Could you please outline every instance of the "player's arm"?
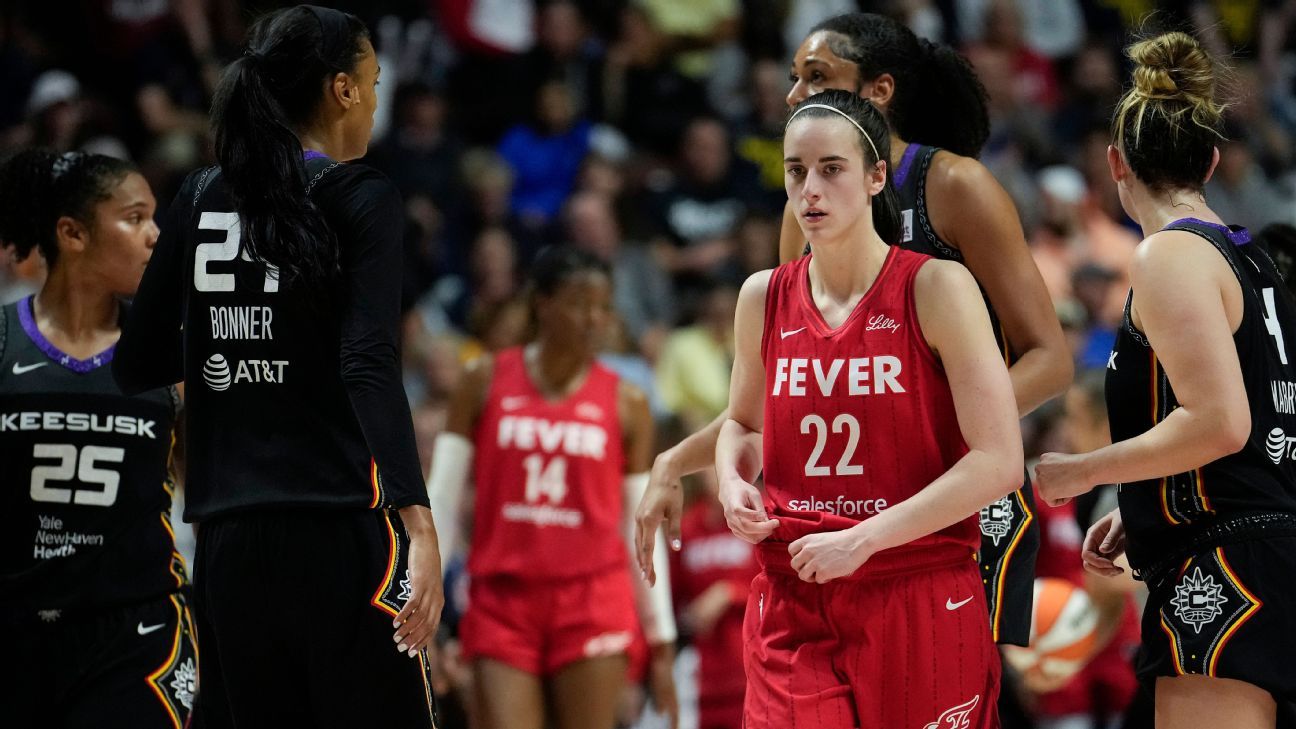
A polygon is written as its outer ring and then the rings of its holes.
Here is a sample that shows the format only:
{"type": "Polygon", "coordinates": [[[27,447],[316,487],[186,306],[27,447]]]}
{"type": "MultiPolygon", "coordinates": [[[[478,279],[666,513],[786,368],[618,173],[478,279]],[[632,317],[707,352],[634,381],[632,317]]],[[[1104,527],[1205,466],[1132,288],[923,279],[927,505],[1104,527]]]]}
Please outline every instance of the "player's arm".
{"type": "Polygon", "coordinates": [[[1242,304],[1240,289],[1230,267],[1211,244],[1186,231],[1165,231],[1152,235],[1137,249],[1131,269],[1134,323],[1145,333],[1160,365],[1173,385],[1179,406],[1157,425],[1138,436],[1082,455],[1044,454],[1036,473],[1041,491],[1049,503],[1060,503],[1101,483],[1130,483],[1189,471],[1242,449],[1250,436],[1251,420],[1249,404],[1233,334],[1241,320],[1242,304]]]}
{"type": "MultiPolygon", "coordinates": [[[[672,728],[678,724],[678,704],[673,679],[674,647],[677,634],[669,579],[668,556],[663,544],[657,544],[655,568],[664,578],[650,585],[640,579],[635,581],[636,605],[645,637],[650,647],[649,686],[655,708],[670,718],[672,728]]],[[[618,413],[623,435],[623,449],[626,456],[626,471],[623,484],[625,513],[622,521],[629,549],[633,552],[636,547],[635,521],[632,510],[641,501],[648,482],[648,467],[652,455],[655,433],[647,398],[643,392],[629,383],[621,382],[618,391],[618,413]]]]}
{"type": "Polygon", "coordinates": [[[928,180],[933,222],[941,236],[955,245],[963,255],[967,267],[984,290],[1000,321],[1008,344],[1018,358],[1009,369],[1019,414],[1023,416],[1064,391],[1073,378],[1073,361],[1044,282],[1026,244],[1019,217],[1009,195],[987,169],[976,160],[940,152],[928,180]]]}
{"type": "Polygon", "coordinates": [[[438,529],[442,566],[446,565],[458,546],[458,537],[461,524],[461,502],[470,477],[475,449],[473,435],[476,423],[484,405],[493,371],[493,359],[488,355],[484,355],[470,364],[450,398],[445,429],[435,437],[427,487],[431,510],[438,529]]]}
{"type": "Polygon", "coordinates": [[[672,549],[678,551],[681,547],[680,521],[682,517],[684,502],[681,478],[714,466],[716,446],[720,430],[728,415],[727,409],[705,427],[654,458],[647,485],[635,511],[635,536],[634,553],[641,572],[650,585],[656,583],[656,559],[659,528],[664,528],[672,549]]]}
{"type": "Polygon", "coordinates": [[[762,438],[765,376],[762,345],[766,299],[772,272],[764,271],[751,275],[740,290],[735,319],[735,359],[732,367],[729,418],[721,427],[716,450],[716,465],[720,497],[730,529],[738,537],[752,543],[759,543],[777,528],[779,521],[767,519],[761,494],[753,485],[763,466],[762,438]]]}
{"type": "Polygon", "coordinates": [[[115,380],[125,394],[131,395],[181,382],[184,378],[182,327],[184,290],[188,280],[184,273],[184,226],[191,217],[195,177],[191,175],[164,214],[158,238],[141,281],[125,318],[121,323],[122,334],[115,348],[111,367],[115,380]]]}

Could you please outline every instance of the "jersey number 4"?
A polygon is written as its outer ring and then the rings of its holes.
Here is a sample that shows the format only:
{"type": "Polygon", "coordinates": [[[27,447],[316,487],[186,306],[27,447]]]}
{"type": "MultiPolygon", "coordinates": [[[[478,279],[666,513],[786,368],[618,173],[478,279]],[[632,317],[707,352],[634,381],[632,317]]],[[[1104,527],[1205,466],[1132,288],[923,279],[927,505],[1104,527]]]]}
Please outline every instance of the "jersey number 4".
{"type": "Polygon", "coordinates": [[[115,503],[119,488],[120,474],[115,471],[98,467],[100,463],[123,463],[125,451],[121,448],[87,445],[79,450],[72,444],[35,444],[33,456],[38,459],[58,459],[58,465],[38,466],[32,469],[30,491],[31,500],[39,502],[66,503],[108,507],[115,503]],[[66,482],[77,481],[83,486],[98,485],[99,490],[50,486],[48,482],[66,482]]]}
{"type": "MultiPolygon", "coordinates": [[[[246,261],[251,260],[246,250],[240,251],[241,231],[239,216],[235,213],[205,212],[199,217],[199,230],[219,231],[225,233],[224,240],[217,242],[201,243],[196,246],[193,277],[195,289],[200,292],[235,292],[236,277],[233,273],[212,273],[207,269],[210,262],[228,262],[240,257],[246,261]]],[[[263,291],[267,293],[277,292],[279,284],[277,268],[266,263],[263,291]]]]}
{"type": "Polygon", "coordinates": [[[818,464],[826,445],[828,433],[828,423],[818,414],[809,414],[804,417],[800,425],[800,433],[807,434],[815,430],[816,442],[811,454],[804,467],[805,476],[855,476],[863,474],[863,466],[850,463],[858,446],[860,438],[860,424],[854,416],[847,414],[839,414],[832,422],[832,432],[836,434],[847,433],[847,443],[834,471],[830,467],[818,464]]]}

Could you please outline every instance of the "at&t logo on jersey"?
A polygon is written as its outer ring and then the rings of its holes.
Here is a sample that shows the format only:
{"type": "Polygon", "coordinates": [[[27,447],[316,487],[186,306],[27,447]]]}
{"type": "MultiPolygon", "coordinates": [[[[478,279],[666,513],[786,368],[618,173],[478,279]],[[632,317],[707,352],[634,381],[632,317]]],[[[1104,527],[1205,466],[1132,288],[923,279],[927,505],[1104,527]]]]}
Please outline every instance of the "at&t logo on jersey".
{"type": "Polygon", "coordinates": [[[1296,438],[1288,437],[1282,427],[1275,427],[1269,433],[1266,442],[1266,450],[1271,461],[1276,465],[1280,465],[1284,459],[1296,459],[1296,438]]]}
{"type": "Polygon", "coordinates": [[[288,364],[287,360],[263,360],[259,359],[241,360],[232,368],[229,362],[223,355],[217,353],[210,356],[204,364],[202,372],[205,383],[214,391],[226,391],[233,385],[241,383],[258,383],[283,384],[288,364]]]}

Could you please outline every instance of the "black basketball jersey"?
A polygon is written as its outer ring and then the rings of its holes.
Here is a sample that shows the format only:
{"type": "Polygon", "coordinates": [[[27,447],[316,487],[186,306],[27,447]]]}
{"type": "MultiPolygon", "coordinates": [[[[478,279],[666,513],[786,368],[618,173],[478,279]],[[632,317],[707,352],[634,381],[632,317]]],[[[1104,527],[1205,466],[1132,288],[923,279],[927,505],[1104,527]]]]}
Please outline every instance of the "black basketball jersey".
{"type": "Polygon", "coordinates": [[[30,297],[0,309],[0,454],[4,486],[0,490],[0,608],[19,611],[94,607],[139,601],[174,591],[186,582],[183,562],[176,551],[170,520],[172,489],[168,473],[173,425],[180,402],[172,387],[132,396],[123,395],[110,374],[112,348],[88,360],[77,360],[55,348],[35,326],[30,297]]]}
{"type": "MultiPolygon", "coordinates": [[[[1191,232],[1210,242],[1228,261],[1240,283],[1243,296],[1243,317],[1233,339],[1240,361],[1251,414],[1251,435],[1243,449],[1191,471],[1153,480],[1120,484],[1119,503],[1128,538],[1128,555],[1132,566],[1144,573],[1160,571],[1166,563],[1202,547],[1203,534],[1211,541],[1244,534],[1250,527],[1273,522],[1272,514],[1296,514],[1296,345],[1296,308],[1269,255],[1242,228],[1221,226],[1192,219],[1174,221],[1167,229],[1191,232]]],[[[1178,407],[1174,391],[1146,337],[1132,324],[1129,300],[1106,371],[1106,399],[1113,442],[1136,437],[1152,428],[1178,407]]]]}
{"type": "MultiPolygon", "coordinates": [[[[900,244],[903,248],[944,260],[964,262],[963,254],[956,248],[941,239],[932,225],[927,205],[926,190],[927,177],[933,160],[940,148],[911,143],[906,148],[891,178],[900,204],[902,220],[902,234],[900,244]]],[[[986,297],[986,303],[996,340],[1007,364],[1011,366],[1015,358],[1007,344],[1006,336],[994,309],[986,297]]]]}
{"type": "Polygon", "coordinates": [[[318,157],[307,160],[305,186],[337,237],[342,272],[331,288],[322,292],[281,278],[273,267],[252,261],[241,241],[242,226],[219,169],[211,168],[191,174],[163,221],[162,232],[127,321],[114,366],[118,379],[130,389],[181,380],[186,381],[186,521],[198,521],[243,509],[289,507],[385,508],[428,503],[399,369],[400,280],[404,225],[403,203],[393,185],[373,169],[318,157]]]}

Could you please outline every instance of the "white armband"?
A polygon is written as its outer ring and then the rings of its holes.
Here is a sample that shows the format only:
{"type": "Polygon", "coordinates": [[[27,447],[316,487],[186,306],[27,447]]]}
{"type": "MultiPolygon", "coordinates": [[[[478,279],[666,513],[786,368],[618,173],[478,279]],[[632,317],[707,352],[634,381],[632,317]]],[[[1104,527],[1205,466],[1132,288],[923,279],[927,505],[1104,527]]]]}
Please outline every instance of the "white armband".
{"type": "Polygon", "coordinates": [[[647,641],[651,644],[672,643],[677,639],[677,633],[670,587],[669,560],[664,537],[659,529],[655,537],[656,543],[653,554],[653,563],[656,576],[655,584],[651,586],[642,578],[637,567],[633,567],[636,552],[634,511],[638,506],[649,484],[649,472],[626,475],[623,482],[626,515],[623,520],[626,527],[626,538],[632,566],[632,580],[635,585],[636,605],[647,641]]]}
{"type": "Polygon", "coordinates": [[[449,560],[455,549],[460,516],[460,501],[466,485],[474,451],[472,443],[465,437],[456,433],[442,432],[435,437],[429,478],[427,485],[431,510],[438,537],[443,569],[448,565],[449,560]]]}

